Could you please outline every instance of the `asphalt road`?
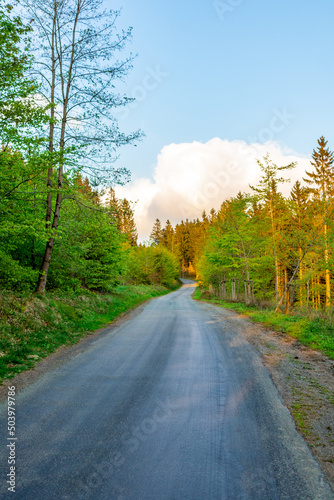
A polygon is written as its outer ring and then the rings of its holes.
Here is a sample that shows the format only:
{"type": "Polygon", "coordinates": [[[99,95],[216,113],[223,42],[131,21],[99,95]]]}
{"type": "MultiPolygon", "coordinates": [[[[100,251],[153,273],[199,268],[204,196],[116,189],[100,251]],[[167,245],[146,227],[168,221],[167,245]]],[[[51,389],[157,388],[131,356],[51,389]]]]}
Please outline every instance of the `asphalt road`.
{"type": "Polygon", "coordinates": [[[2,468],[1,497],[29,500],[65,499],[124,500],[279,500],[331,500],[334,496],[308,447],[296,430],[289,412],[282,404],[268,372],[254,349],[236,332],[214,319],[208,307],[191,299],[193,285],[189,281],[181,289],[147,304],[137,316],[88,345],[87,349],[24,389],[17,397],[16,494],[7,492],[8,455],[5,405],[1,409],[0,448],[2,468]]]}

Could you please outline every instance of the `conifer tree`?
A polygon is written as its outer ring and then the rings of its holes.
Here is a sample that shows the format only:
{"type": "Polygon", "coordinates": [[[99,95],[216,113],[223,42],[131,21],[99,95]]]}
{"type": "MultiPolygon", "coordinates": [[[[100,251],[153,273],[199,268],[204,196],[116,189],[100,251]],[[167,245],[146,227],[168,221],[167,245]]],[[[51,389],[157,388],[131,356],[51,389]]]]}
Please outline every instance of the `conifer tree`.
{"type": "Polygon", "coordinates": [[[168,220],[167,219],[165,227],[162,231],[163,235],[163,244],[166,248],[172,252],[173,252],[174,248],[174,230],[170,221],[168,220]]]}
{"type": "Polygon", "coordinates": [[[216,211],[212,208],[210,211],[210,222],[211,224],[215,222],[217,216],[216,211]]]}
{"type": "Polygon", "coordinates": [[[150,235],[150,239],[151,239],[154,245],[159,245],[163,240],[163,234],[162,230],[161,221],[157,218],[154,224],[150,235]]]}
{"type": "Polygon", "coordinates": [[[202,213],[202,222],[205,228],[207,228],[208,227],[210,222],[205,210],[202,213]]]}
{"type": "Polygon", "coordinates": [[[120,200],[118,204],[118,227],[121,233],[125,234],[131,246],[137,246],[137,240],[138,236],[136,226],[134,219],[134,211],[131,204],[128,200],[124,198],[124,199],[120,200]]]}
{"type": "Polygon", "coordinates": [[[269,153],[263,158],[264,162],[257,160],[257,162],[261,170],[262,176],[257,187],[250,186],[257,195],[258,200],[263,203],[267,211],[270,224],[270,231],[272,250],[274,259],[275,275],[275,289],[276,301],[279,301],[281,293],[281,288],[280,273],[281,269],[279,255],[280,223],[279,206],[282,201],[282,197],[278,191],[278,184],[290,181],[282,177],[278,177],[279,172],[292,169],[297,165],[294,162],[288,165],[279,167],[270,160],[269,153]]]}
{"type": "Polygon", "coordinates": [[[299,302],[302,306],[304,301],[303,284],[305,265],[302,261],[303,251],[309,241],[308,234],[310,230],[308,222],[308,212],[307,214],[309,195],[309,190],[301,185],[300,181],[296,181],[290,193],[291,209],[291,229],[289,236],[290,246],[292,246],[294,242],[296,242],[297,252],[297,258],[300,263],[299,268],[299,284],[300,288],[299,297],[299,302]]]}
{"type": "Polygon", "coordinates": [[[109,188],[107,202],[107,206],[111,216],[116,221],[117,227],[122,234],[125,234],[131,246],[137,246],[137,241],[138,235],[136,226],[134,218],[134,210],[131,203],[126,199],[117,199],[114,188],[109,188]]]}
{"type": "Polygon", "coordinates": [[[118,204],[118,200],[116,197],[115,191],[114,188],[110,187],[108,191],[107,202],[107,206],[109,209],[112,215],[116,220],[118,216],[118,208],[119,210],[118,204]]]}
{"type": "Polygon", "coordinates": [[[326,147],[328,143],[322,135],[318,141],[318,148],[313,150],[311,165],[314,167],[314,172],[305,171],[308,177],[303,179],[309,186],[309,192],[318,200],[323,202],[328,200],[334,194],[334,179],[333,172],[334,154],[326,147]]]}
{"type": "Polygon", "coordinates": [[[318,148],[313,150],[311,165],[314,167],[314,171],[310,172],[306,171],[307,177],[303,179],[309,186],[309,191],[312,195],[320,217],[319,222],[320,226],[323,226],[322,232],[324,240],[325,281],[326,287],[325,295],[326,295],[325,305],[330,306],[331,294],[331,280],[329,266],[329,254],[328,231],[328,216],[331,209],[332,198],[334,193],[334,175],[333,171],[334,155],[327,147],[327,142],[322,135],[318,140],[318,148]]]}

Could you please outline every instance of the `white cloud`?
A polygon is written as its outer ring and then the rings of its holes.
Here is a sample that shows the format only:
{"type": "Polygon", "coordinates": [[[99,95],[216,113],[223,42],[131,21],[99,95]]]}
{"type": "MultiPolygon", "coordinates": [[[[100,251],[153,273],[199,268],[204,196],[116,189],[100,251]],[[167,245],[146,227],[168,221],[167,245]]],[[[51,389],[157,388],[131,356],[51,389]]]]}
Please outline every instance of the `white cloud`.
{"type": "Polygon", "coordinates": [[[287,195],[296,179],[302,180],[306,168],[310,167],[309,159],[281,146],[277,142],[255,143],[250,145],[243,141],[231,141],[214,138],[204,144],[198,142],[166,145],[158,156],[153,178],[153,182],[145,178],[139,179],[127,185],[116,188],[116,195],[121,198],[125,197],[132,201],[137,201],[135,212],[135,217],[140,239],[148,239],[155,219],[159,218],[163,225],[168,218],[174,224],[184,219],[200,218],[203,210],[209,211],[213,208],[218,209],[224,200],[236,195],[239,191],[250,192],[249,184],[256,185],[261,175],[256,159],[261,160],[268,152],[272,161],[281,167],[297,160],[298,164],[294,170],[286,172],[285,177],[291,179],[291,183],[282,186],[282,192],[287,195]]]}

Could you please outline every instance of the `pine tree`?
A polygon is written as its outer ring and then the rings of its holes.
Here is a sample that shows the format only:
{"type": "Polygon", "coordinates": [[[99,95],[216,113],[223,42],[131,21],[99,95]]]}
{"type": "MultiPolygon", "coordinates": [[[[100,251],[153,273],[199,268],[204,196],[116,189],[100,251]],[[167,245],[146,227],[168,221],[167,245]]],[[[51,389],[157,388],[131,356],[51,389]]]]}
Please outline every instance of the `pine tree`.
{"type": "Polygon", "coordinates": [[[117,199],[114,188],[109,188],[107,202],[107,206],[109,210],[111,217],[117,222],[117,227],[122,234],[125,234],[131,246],[137,246],[137,241],[138,235],[136,226],[134,218],[134,210],[130,202],[126,199],[117,199]]]}
{"type": "Polygon", "coordinates": [[[112,216],[116,219],[118,218],[119,202],[116,196],[114,188],[110,187],[108,191],[107,201],[107,205],[109,209],[112,216]]]}
{"type": "Polygon", "coordinates": [[[163,240],[163,235],[161,223],[159,219],[157,218],[154,224],[150,235],[150,239],[151,239],[154,245],[159,245],[163,240]]]}
{"type": "Polygon", "coordinates": [[[163,241],[162,239],[163,244],[166,248],[172,252],[173,252],[174,246],[174,230],[170,221],[168,220],[167,219],[165,227],[162,231],[163,235],[163,241]]]}
{"type": "Polygon", "coordinates": [[[217,217],[216,211],[212,208],[210,211],[210,222],[211,224],[214,223],[217,217]]]}
{"type": "Polygon", "coordinates": [[[326,306],[330,306],[331,294],[331,288],[329,264],[328,224],[328,218],[331,200],[334,193],[334,178],[333,169],[334,157],[333,153],[326,147],[328,143],[322,135],[318,141],[318,148],[313,151],[311,164],[314,168],[313,172],[306,171],[307,177],[303,179],[309,186],[309,191],[313,196],[313,198],[317,205],[320,217],[319,223],[323,228],[322,232],[324,240],[325,281],[326,285],[326,306]]]}
{"type": "Polygon", "coordinates": [[[205,228],[209,226],[210,222],[205,210],[202,213],[202,222],[205,228]]]}
{"type": "Polygon", "coordinates": [[[303,179],[309,186],[309,192],[318,200],[324,202],[328,200],[334,193],[334,179],[333,172],[334,154],[326,148],[327,142],[322,135],[318,141],[318,147],[316,151],[314,148],[312,156],[313,160],[309,163],[316,169],[312,172],[305,171],[308,177],[303,179]],[[310,187],[314,185],[317,187],[310,187]]]}
{"type": "Polygon", "coordinates": [[[303,305],[304,299],[304,287],[303,282],[305,269],[305,265],[302,261],[303,255],[303,251],[309,242],[308,235],[310,228],[308,222],[308,210],[309,190],[301,185],[300,181],[296,181],[290,193],[291,211],[291,218],[290,231],[288,235],[291,248],[294,244],[297,248],[297,260],[299,263],[299,284],[300,288],[299,295],[299,301],[300,305],[303,305]]]}
{"type": "Polygon", "coordinates": [[[126,235],[129,242],[131,246],[137,246],[137,240],[138,236],[136,226],[134,219],[134,211],[131,204],[128,200],[124,198],[124,199],[120,200],[118,204],[118,227],[121,232],[126,235]]]}

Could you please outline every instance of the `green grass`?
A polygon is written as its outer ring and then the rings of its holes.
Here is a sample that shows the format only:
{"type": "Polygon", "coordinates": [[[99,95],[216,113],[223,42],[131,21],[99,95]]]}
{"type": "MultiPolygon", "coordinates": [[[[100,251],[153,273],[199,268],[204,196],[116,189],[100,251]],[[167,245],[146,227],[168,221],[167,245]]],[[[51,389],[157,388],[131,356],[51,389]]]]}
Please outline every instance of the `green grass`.
{"type": "Polygon", "coordinates": [[[292,414],[297,425],[298,430],[303,431],[304,435],[309,436],[312,430],[312,427],[309,421],[308,410],[306,406],[300,403],[293,402],[290,408],[290,410],[292,414]]]}
{"type": "Polygon", "coordinates": [[[136,285],[131,286],[118,286],[113,293],[105,294],[100,294],[87,291],[77,292],[49,292],[42,296],[23,294],[19,296],[9,291],[0,291],[0,382],[32,367],[36,363],[36,359],[41,359],[52,353],[60,346],[74,344],[85,335],[109,324],[123,313],[147,300],[171,292],[167,288],[157,285],[136,285]]]}
{"type": "Polygon", "coordinates": [[[218,305],[225,308],[229,308],[246,315],[252,320],[263,324],[277,331],[286,333],[297,339],[303,344],[322,352],[334,360],[334,320],[328,317],[312,317],[307,315],[297,314],[292,314],[286,315],[282,313],[277,313],[271,309],[260,310],[254,306],[248,306],[243,303],[233,303],[221,300],[212,296],[206,291],[201,291],[198,287],[194,293],[193,298],[199,300],[204,300],[218,305]]]}

